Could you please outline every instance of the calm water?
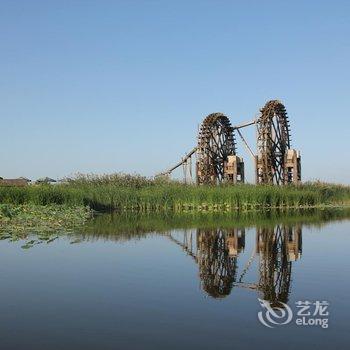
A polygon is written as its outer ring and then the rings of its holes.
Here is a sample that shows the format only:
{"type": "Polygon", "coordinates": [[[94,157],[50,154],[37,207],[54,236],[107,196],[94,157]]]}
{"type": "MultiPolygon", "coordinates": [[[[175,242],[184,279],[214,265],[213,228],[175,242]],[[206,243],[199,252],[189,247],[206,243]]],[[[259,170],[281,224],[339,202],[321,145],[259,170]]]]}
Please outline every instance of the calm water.
{"type": "MultiPolygon", "coordinates": [[[[323,212],[295,216],[243,217],[212,216],[160,217],[123,217],[106,215],[98,218],[86,227],[72,234],[63,235],[50,243],[35,244],[29,249],[20,248],[33,237],[18,242],[0,241],[0,276],[1,280],[0,337],[1,349],[235,349],[251,349],[266,347],[273,349],[305,349],[310,347],[346,349],[350,340],[348,321],[349,317],[348,296],[350,290],[349,273],[350,222],[347,214],[323,212]],[[297,301],[326,301],[330,304],[322,310],[322,314],[329,312],[328,316],[314,316],[328,319],[329,327],[296,325],[297,301]],[[267,309],[262,307],[258,298],[275,307],[282,307],[276,312],[279,317],[288,309],[281,303],[287,304],[294,314],[290,323],[269,328],[260,323],[258,315],[259,311],[266,322],[267,309]]],[[[287,318],[272,318],[276,323],[283,323],[287,318]]],[[[315,312],[316,305],[311,305],[309,311],[315,312]]]]}

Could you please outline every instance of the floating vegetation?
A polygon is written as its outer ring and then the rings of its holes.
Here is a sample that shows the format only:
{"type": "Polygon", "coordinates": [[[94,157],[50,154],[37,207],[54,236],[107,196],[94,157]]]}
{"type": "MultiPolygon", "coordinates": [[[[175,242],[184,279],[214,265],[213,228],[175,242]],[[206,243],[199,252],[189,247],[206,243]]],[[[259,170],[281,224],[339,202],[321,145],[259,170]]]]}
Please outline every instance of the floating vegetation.
{"type": "Polygon", "coordinates": [[[30,238],[21,248],[27,249],[35,245],[45,242],[50,243],[57,239],[59,233],[66,232],[71,232],[76,228],[81,226],[92,216],[91,209],[84,207],[70,207],[62,205],[53,204],[44,206],[29,204],[22,205],[6,204],[0,204],[0,240],[18,241],[30,238]]]}

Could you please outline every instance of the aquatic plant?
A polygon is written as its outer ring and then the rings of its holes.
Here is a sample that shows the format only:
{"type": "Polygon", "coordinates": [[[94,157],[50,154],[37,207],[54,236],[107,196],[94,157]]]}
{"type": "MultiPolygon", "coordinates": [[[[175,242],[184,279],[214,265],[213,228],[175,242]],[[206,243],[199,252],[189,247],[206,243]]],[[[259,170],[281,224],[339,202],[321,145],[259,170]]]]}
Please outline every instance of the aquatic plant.
{"type": "Polygon", "coordinates": [[[35,233],[45,234],[51,232],[68,231],[85,223],[87,219],[92,216],[91,210],[89,208],[78,206],[71,207],[62,205],[52,204],[44,206],[45,205],[23,204],[18,205],[12,204],[0,204],[0,239],[10,234],[13,239],[20,238],[22,234],[35,233]]]}

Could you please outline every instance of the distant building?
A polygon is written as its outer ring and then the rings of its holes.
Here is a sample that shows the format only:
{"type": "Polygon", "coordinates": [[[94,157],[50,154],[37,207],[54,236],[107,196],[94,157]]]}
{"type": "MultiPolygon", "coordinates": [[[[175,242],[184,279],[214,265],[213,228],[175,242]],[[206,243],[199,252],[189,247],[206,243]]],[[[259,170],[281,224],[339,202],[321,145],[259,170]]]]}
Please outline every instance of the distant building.
{"type": "Polygon", "coordinates": [[[5,187],[24,187],[28,185],[30,181],[29,179],[24,178],[10,179],[6,179],[0,178],[0,186],[5,187]]]}

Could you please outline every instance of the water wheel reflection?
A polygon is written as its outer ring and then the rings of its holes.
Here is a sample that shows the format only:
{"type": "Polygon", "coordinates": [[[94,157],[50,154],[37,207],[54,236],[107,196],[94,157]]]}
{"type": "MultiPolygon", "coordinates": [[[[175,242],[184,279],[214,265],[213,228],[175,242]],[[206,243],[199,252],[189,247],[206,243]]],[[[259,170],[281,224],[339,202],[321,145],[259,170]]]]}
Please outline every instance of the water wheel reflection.
{"type": "Polygon", "coordinates": [[[207,292],[211,297],[218,298],[229,295],[236,280],[237,271],[237,255],[244,248],[245,242],[245,237],[244,230],[239,230],[235,229],[226,231],[220,229],[212,230],[199,230],[197,232],[197,259],[199,267],[199,274],[203,290],[207,292]]]}
{"type": "Polygon", "coordinates": [[[259,281],[258,286],[264,300],[269,300],[272,306],[280,306],[279,302],[287,303],[290,292],[292,267],[292,262],[298,259],[301,253],[301,227],[293,227],[278,226],[274,229],[261,228],[257,230],[257,238],[256,247],[260,258],[259,269],[259,281]]]}
{"type": "Polygon", "coordinates": [[[193,258],[198,265],[202,290],[214,298],[222,298],[228,296],[231,292],[233,287],[245,288],[259,291],[263,299],[270,301],[273,306],[278,306],[280,302],[286,303],[289,297],[291,286],[292,262],[300,258],[302,247],[302,231],[300,226],[286,226],[278,225],[273,228],[256,228],[256,241],[254,251],[252,255],[238,277],[238,257],[245,247],[245,230],[237,228],[231,229],[197,229],[196,232],[190,231],[183,231],[183,239],[176,238],[170,233],[169,238],[183,248],[185,252],[193,258]],[[258,270],[258,282],[252,283],[247,282],[243,280],[257,255],[259,257],[258,270]]]}

